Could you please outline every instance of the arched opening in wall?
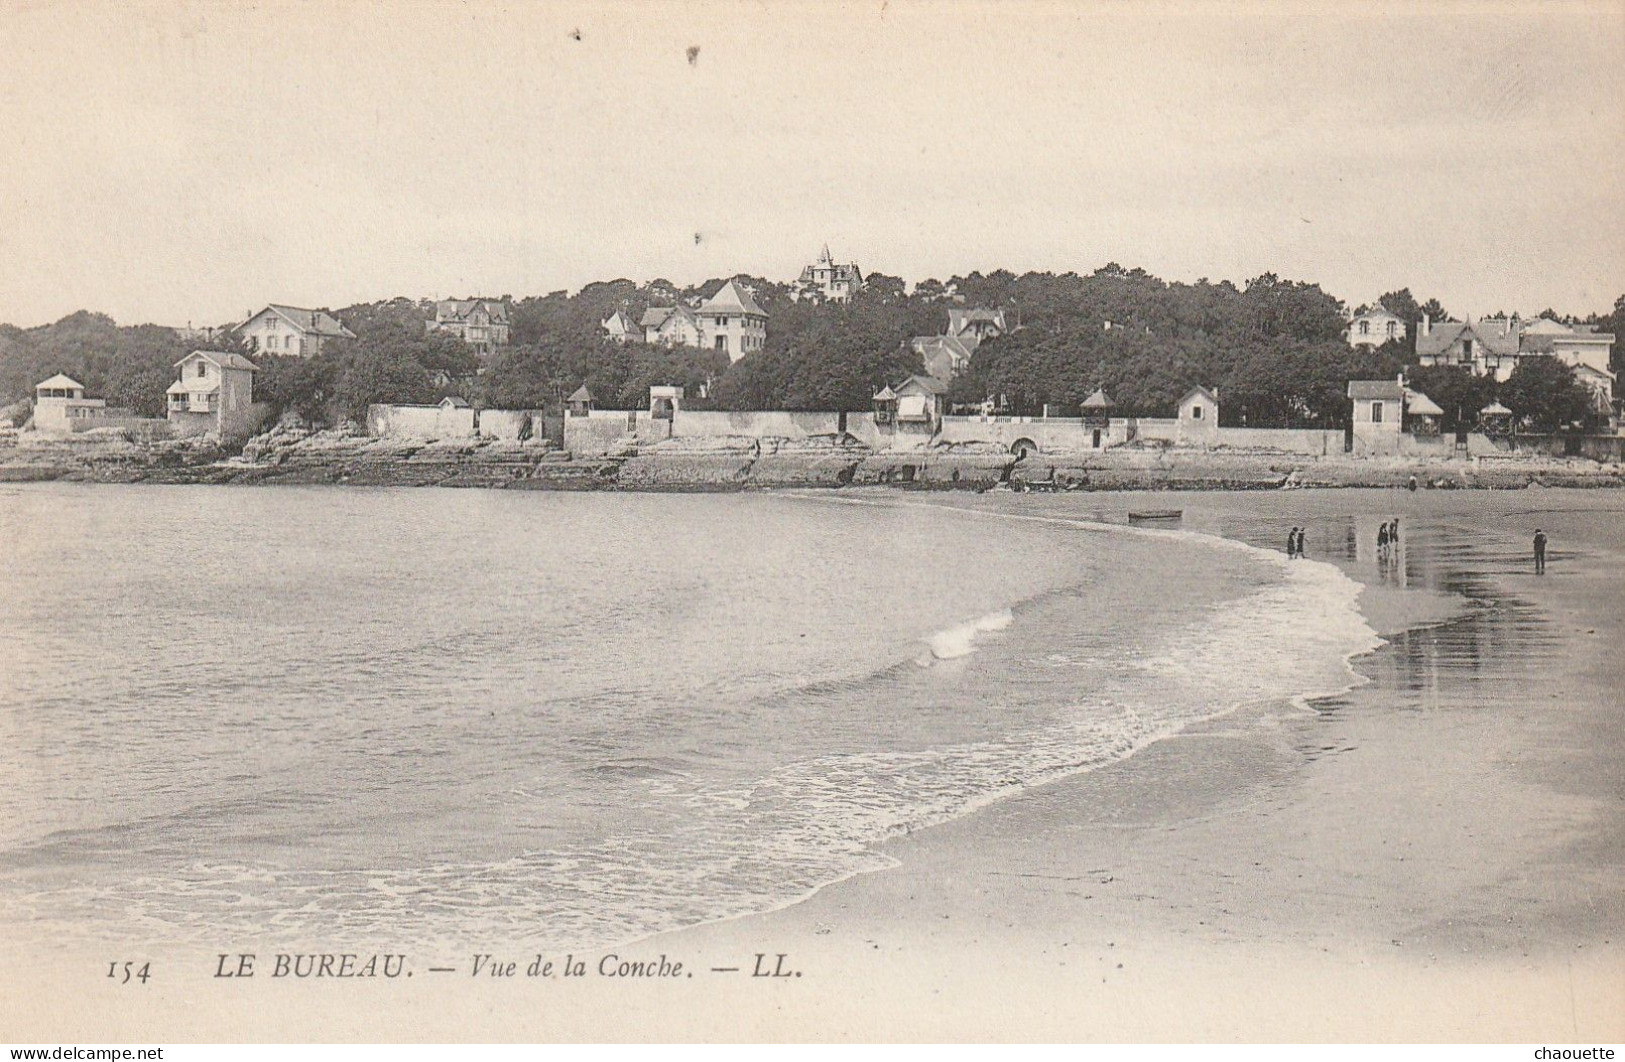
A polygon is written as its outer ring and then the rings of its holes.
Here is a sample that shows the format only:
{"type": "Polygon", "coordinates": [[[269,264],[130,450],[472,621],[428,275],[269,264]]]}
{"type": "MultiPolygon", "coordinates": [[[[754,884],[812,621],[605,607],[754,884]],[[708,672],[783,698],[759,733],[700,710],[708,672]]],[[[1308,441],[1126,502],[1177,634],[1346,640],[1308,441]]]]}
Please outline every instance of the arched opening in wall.
{"type": "Polygon", "coordinates": [[[1010,451],[1019,460],[1023,460],[1040,452],[1038,445],[1032,439],[1023,437],[1018,439],[1011,444],[1010,451]]]}

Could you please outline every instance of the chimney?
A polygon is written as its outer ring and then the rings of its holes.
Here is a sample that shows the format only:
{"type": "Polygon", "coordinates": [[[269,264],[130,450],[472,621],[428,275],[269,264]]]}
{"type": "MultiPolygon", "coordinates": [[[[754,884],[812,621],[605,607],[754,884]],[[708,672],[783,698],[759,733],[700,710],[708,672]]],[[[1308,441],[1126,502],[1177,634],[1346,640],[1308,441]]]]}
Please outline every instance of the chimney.
{"type": "Polygon", "coordinates": [[[1422,316],[1421,323],[1420,335],[1425,336],[1429,335],[1431,331],[1431,322],[1430,315],[1424,311],[1422,316]]]}

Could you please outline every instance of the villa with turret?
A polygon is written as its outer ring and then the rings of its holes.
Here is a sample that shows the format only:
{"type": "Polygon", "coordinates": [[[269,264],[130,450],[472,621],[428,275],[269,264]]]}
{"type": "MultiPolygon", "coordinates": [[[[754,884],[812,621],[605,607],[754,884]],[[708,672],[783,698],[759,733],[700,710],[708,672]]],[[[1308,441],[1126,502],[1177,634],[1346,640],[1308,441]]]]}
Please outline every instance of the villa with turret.
{"type": "Polygon", "coordinates": [[[863,287],[863,277],[861,271],[856,263],[839,264],[834,261],[827,243],[816,262],[804,268],[793,288],[793,297],[798,299],[807,298],[833,302],[846,302],[863,287]]]}

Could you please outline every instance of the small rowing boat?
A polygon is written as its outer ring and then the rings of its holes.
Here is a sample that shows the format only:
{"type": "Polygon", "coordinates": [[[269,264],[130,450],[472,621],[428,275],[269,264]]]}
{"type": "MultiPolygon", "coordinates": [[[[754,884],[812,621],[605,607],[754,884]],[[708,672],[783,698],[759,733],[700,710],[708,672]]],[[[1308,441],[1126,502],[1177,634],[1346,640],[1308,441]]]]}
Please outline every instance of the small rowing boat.
{"type": "Polygon", "coordinates": [[[1128,519],[1130,523],[1160,522],[1167,521],[1182,521],[1182,510],[1178,509],[1170,510],[1152,510],[1128,513],[1128,519]]]}

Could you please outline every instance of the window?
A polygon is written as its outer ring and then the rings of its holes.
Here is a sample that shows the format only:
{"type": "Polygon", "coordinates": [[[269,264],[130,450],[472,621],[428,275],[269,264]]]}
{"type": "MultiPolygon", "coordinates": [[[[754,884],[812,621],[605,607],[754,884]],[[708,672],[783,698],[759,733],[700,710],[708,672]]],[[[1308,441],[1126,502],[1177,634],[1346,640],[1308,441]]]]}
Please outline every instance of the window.
{"type": "Polygon", "coordinates": [[[1371,405],[1371,422],[1374,424],[1379,424],[1383,422],[1384,410],[1384,403],[1380,401],[1374,401],[1371,405]]]}
{"type": "Polygon", "coordinates": [[[1369,321],[1361,320],[1358,327],[1359,334],[1364,335],[1369,333],[1369,321]]]}
{"type": "Polygon", "coordinates": [[[721,335],[715,337],[715,349],[719,351],[725,351],[728,349],[727,336],[721,335]]]}
{"type": "Polygon", "coordinates": [[[1202,419],[1203,411],[1202,406],[1198,404],[1192,407],[1191,416],[1192,420],[1197,420],[1202,419]]]}
{"type": "Polygon", "coordinates": [[[207,367],[205,362],[199,361],[197,364],[197,369],[196,376],[199,378],[204,378],[207,374],[207,367]]]}
{"type": "Polygon", "coordinates": [[[1391,338],[1397,336],[1397,322],[1389,321],[1386,326],[1386,335],[1391,338]]]}

